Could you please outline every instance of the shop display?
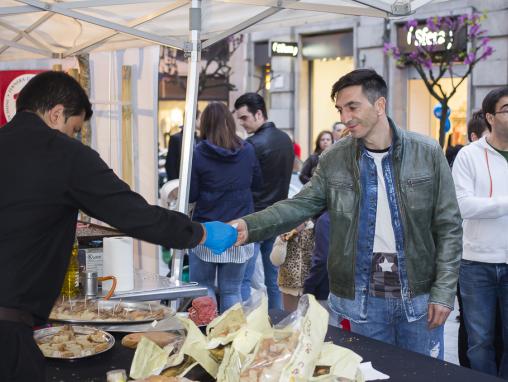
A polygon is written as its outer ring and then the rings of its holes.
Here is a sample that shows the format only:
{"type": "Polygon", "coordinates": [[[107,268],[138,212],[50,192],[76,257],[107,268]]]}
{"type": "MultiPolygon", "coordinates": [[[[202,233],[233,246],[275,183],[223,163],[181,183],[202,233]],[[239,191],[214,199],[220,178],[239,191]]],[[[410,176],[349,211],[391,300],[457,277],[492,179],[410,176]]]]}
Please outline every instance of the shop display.
{"type": "Polygon", "coordinates": [[[51,320],[72,323],[92,323],[96,324],[105,323],[134,323],[147,322],[155,320],[161,320],[174,314],[172,310],[164,305],[151,303],[127,302],[121,302],[98,300],[60,300],[56,303],[51,312],[49,318],[51,320]]]}
{"type": "Polygon", "coordinates": [[[43,355],[48,358],[65,359],[75,359],[87,357],[102,353],[112,348],[115,342],[114,337],[108,333],[103,331],[88,327],[67,325],[60,327],[54,327],[41,329],[34,331],[34,338],[43,355]]]}

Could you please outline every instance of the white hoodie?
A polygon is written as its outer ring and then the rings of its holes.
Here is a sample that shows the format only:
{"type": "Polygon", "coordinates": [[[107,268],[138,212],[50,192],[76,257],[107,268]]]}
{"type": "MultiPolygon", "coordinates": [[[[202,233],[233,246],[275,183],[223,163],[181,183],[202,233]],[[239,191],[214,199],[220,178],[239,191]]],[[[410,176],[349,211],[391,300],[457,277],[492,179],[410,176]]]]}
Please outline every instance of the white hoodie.
{"type": "Polygon", "coordinates": [[[472,143],[460,150],[454,162],[452,171],[455,184],[458,202],[463,220],[463,259],[488,263],[508,263],[508,161],[487,143],[485,137],[472,143]]]}

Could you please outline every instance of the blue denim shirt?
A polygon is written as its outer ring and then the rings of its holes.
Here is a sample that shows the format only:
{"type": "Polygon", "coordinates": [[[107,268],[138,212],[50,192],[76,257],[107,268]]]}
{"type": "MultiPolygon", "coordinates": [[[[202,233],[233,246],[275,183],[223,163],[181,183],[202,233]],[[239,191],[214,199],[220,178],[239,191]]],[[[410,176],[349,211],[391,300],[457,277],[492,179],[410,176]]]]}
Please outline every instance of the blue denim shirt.
{"type": "MultiPolygon", "coordinates": [[[[330,302],[334,310],[343,317],[358,323],[371,321],[368,310],[368,303],[370,287],[370,278],[376,221],[378,189],[377,173],[376,164],[362,144],[359,161],[360,185],[361,190],[356,262],[355,273],[355,300],[350,300],[330,294],[330,302]]],[[[404,248],[404,234],[394,178],[392,147],[382,159],[382,169],[386,187],[389,206],[391,213],[391,219],[394,232],[397,252],[402,303],[408,322],[418,320],[426,314],[428,309],[428,294],[421,295],[414,297],[410,295],[405,263],[404,248]]]]}

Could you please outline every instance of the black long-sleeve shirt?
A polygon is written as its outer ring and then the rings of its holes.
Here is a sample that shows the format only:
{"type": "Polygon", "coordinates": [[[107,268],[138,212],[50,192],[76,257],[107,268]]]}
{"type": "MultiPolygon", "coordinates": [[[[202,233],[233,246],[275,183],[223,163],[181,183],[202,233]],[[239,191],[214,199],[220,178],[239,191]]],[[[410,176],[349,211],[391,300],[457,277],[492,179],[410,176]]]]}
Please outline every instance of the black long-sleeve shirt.
{"type": "Polygon", "coordinates": [[[143,240],[173,248],[195,247],[202,238],[203,230],[200,224],[191,222],[186,215],[164,209],[150,204],[115,175],[94,150],[48,126],[35,113],[20,112],[0,131],[0,306],[25,310],[33,314],[38,321],[45,321],[59,293],[68,264],[75,233],[78,208],[130,235],[143,240]]]}

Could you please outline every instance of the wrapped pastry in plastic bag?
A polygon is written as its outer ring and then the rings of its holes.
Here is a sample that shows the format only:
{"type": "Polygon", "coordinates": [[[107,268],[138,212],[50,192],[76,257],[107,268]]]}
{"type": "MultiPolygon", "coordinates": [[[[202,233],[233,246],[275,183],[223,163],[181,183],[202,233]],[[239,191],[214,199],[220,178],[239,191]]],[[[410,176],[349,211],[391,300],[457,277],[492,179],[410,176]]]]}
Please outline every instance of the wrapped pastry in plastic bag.
{"type": "Polygon", "coordinates": [[[253,352],[246,359],[242,366],[239,381],[252,382],[309,381],[313,374],[315,364],[321,352],[328,325],[328,313],[315,299],[313,295],[304,295],[300,300],[297,310],[278,324],[271,334],[265,335],[260,339],[253,352]]]}
{"type": "Polygon", "coordinates": [[[363,358],[349,349],[329,343],[325,343],[322,348],[321,353],[315,367],[313,376],[309,381],[324,382],[363,382],[363,376],[359,368],[359,366],[363,358]]]}
{"type": "Polygon", "coordinates": [[[206,338],[192,320],[182,317],[178,317],[182,324],[186,330],[186,338],[179,351],[175,354],[169,357],[167,361],[166,367],[161,374],[165,376],[183,376],[191,369],[198,364],[202,366],[205,371],[213,377],[216,378],[218,368],[219,364],[212,356],[207,348],[207,342],[206,338]]]}
{"type": "Polygon", "coordinates": [[[240,332],[247,328],[256,331],[263,332],[271,329],[268,314],[268,303],[266,295],[260,291],[252,295],[251,298],[242,304],[236,304],[214,320],[208,325],[206,330],[208,343],[207,347],[218,362],[222,361],[225,349],[227,345],[231,344],[240,332]]]}
{"type": "Polygon", "coordinates": [[[142,336],[137,346],[131,366],[130,372],[129,374],[131,378],[146,378],[152,375],[159,375],[166,364],[170,354],[178,351],[183,341],[183,337],[180,337],[179,341],[176,340],[162,348],[147,337],[142,336]]]}

